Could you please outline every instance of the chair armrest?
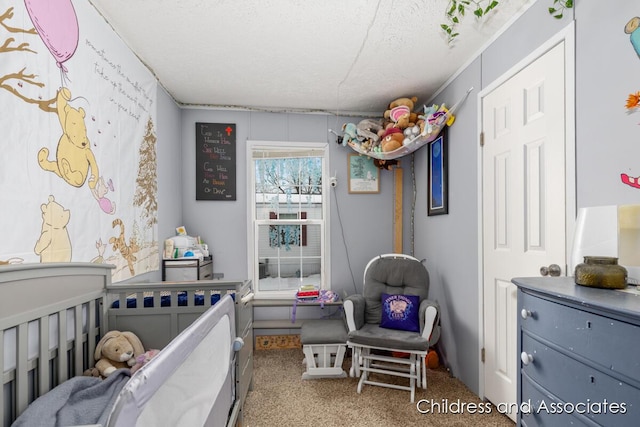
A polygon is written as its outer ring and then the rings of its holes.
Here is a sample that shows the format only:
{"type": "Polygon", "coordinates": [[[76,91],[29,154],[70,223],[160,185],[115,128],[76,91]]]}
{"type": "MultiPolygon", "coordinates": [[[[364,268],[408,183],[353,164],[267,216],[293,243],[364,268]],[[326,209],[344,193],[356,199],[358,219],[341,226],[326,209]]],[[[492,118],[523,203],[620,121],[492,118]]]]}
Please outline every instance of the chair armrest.
{"type": "Polygon", "coordinates": [[[440,313],[439,305],[435,302],[427,299],[421,301],[419,309],[420,319],[421,335],[429,340],[429,345],[432,346],[439,340],[440,334],[440,327],[439,323],[440,313]]]}
{"type": "Polygon", "coordinates": [[[360,329],[364,324],[365,302],[364,296],[357,294],[346,297],[343,303],[345,318],[349,332],[360,329]]]}

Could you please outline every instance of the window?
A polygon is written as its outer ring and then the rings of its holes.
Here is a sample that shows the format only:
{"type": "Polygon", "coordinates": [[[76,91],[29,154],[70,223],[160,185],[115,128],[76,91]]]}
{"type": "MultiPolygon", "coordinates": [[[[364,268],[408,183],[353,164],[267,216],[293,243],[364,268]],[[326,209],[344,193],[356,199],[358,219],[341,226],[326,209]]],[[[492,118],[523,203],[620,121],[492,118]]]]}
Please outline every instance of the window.
{"type": "MultiPolygon", "coordinates": [[[[301,225],[301,230],[295,226],[289,226],[283,225],[279,226],[271,224],[270,229],[269,243],[270,247],[284,246],[289,245],[300,245],[305,246],[307,245],[306,236],[306,225],[301,225]]],[[[269,212],[269,219],[307,219],[306,212],[292,213],[283,213],[269,212]]]]}
{"type": "Polygon", "coordinates": [[[301,285],[313,285],[329,290],[328,235],[328,188],[324,188],[328,180],[328,145],[316,143],[280,143],[256,141],[248,141],[248,165],[250,189],[249,194],[250,224],[248,236],[249,258],[249,274],[255,285],[256,297],[292,297],[301,285]]]}

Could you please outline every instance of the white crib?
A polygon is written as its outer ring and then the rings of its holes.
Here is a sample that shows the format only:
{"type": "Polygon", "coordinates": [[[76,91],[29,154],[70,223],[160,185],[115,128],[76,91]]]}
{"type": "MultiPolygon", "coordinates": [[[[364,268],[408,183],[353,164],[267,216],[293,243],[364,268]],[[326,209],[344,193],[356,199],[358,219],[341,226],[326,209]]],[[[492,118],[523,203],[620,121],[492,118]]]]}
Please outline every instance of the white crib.
{"type": "MultiPolygon", "coordinates": [[[[212,402],[217,399],[232,401],[226,419],[213,423],[209,420],[206,425],[234,425],[242,420],[242,404],[251,385],[253,366],[251,281],[214,281],[111,284],[111,266],[87,263],[44,263],[0,266],[0,365],[3,369],[0,391],[0,424],[7,427],[36,399],[70,378],[80,375],[95,363],[92,357],[98,339],[108,330],[130,330],[140,337],[146,349],[171,349],[170,341],[182,333],[192,333],[189,327],[220,298],[231,293],[234,298],[231,319],[232,341],[239,336],[246,343],[239,352],[231,355],[234,359],[228,373],[231,389],[228,397],[212,396],[212,402]],[[111,307],[116,300],[119,307],[111,307]],[[136,307],[131,307],[132,297],[136,307]]],[[[201,362],[200,370],[225,369],[201,362]]],[[[191,341],[182,334],[181,343],[191,341]]],[[[153,375],[153,368],[143,375],[153,375]]]]}

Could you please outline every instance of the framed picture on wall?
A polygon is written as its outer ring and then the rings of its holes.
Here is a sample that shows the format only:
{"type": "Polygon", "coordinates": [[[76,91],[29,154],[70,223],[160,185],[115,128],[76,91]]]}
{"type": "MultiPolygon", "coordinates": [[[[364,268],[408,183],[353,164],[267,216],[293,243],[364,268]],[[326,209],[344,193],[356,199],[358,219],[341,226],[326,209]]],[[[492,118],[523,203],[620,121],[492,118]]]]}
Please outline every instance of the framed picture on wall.
{"type": "Polygon", "coordinates": [[[380,170],[373,164],[373,158],[366,156],[353,153],[348,154],[348,192],[354,194],[380,193],[380,170]]]}
{"type": "Polygon", "coordinates": [[[438,138],[428,144],[428,183],[427,206],[428,216],[444,214],[448,214],[448,144],[446,131],[443,131],[438,138]]]}

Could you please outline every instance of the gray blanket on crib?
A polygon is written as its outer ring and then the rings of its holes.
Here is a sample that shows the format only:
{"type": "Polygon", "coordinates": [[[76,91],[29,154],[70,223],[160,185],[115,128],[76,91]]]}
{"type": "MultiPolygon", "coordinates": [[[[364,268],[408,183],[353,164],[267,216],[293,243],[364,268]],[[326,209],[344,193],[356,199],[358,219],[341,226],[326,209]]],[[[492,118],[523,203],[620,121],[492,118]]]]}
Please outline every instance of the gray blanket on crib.
{"type": "Polygon", "coordinates": [[[111,410],[120,391],[129,379],[131,374],[129,369],[119,369],[103,380],[95,377],[81,376],[72,378],[59,385],[30,404],[27,409],[16,420],[12,427],[22,426],[27,427],[57,427],[90,424],[99,424],[106,425],[111,410]]]}

